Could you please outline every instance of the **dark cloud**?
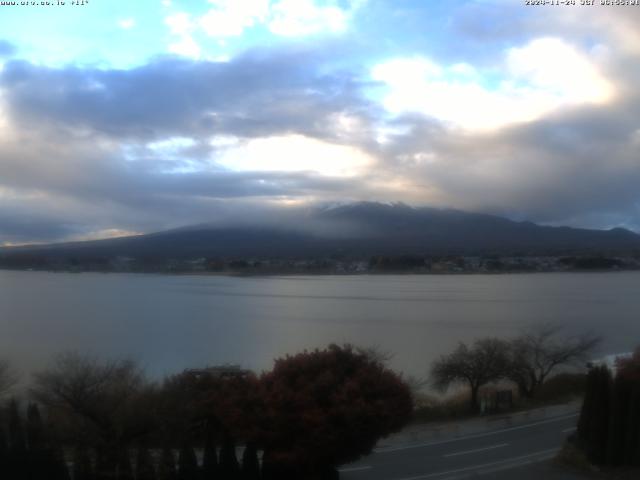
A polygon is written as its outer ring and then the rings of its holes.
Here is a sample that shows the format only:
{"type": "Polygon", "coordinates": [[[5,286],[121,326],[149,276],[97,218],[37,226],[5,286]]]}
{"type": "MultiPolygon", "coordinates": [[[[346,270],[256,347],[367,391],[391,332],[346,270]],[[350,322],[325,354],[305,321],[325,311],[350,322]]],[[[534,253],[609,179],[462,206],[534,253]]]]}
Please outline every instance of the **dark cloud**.
{"type": "Polygon", "coordinates": [[[627,98],[606,108],[582,108],[549,116],[543,120],[518,125],[489,134],[460,135],[438,128],[431,122],[414,120],[413,130],[390,145],[387,155],[393,162],[391,168],[416,184],[428,185],[437,191],[436,200],[443,205],[494,213],[546,223],[598,226],[605,227],[620,225],[640,229],[639,211],[640,197],[637,187],[640,181],[640,124],[636,120],[640,107],[640,99],[627,98]],[[421,154],[430,154],[427,161],[420,161],[421,154]]]}
{"type": "Polygon", "coordinates": [[[27,211],[21,212],[18,210],[6,211],[3,207],[0,210],[0,223],[1,227],[0,238],[0,247],[4,242],[18,244],[23,243],[43,241],[49,241],[67,238],[75,233],[74,229],[69,227],[69,225],[54,218],[39,216],[32,211],[27,211]]]}
{"type": "Polygon", "coordinates": [[[637,29],[640,22],[640,13],[636,7],[629,8],[594,5],[590,7],[567,8],[563,10],[551,8],[526,8],[520,3],[509,0],[475,0],[464,4],[453,12],[449,26],[451,30],[450,34],[458,38],[457,47],[461,49],[474,49],[481,54],[481,49],[489,47],[489,53],[495,53],[494,47],[507,47],[523,43],[540,36],[557,36],[575,43],[593,44],[614,42],[610,45],[618,50],[634,46],[620,43],[621,39],[630,32],[637,29]]]}
{"type": "MultiPolygon", "coordinates": [[[[640,98],[635,87],[640,79],[639,54],[631,47],[608,52],[605,75],[615,81],[618,96],[611,104],[562,110],[538,120],[483,134],[461,133],[418,114],[392,118],[365,96],[362,73],[327,68],[328,52],[321,49],[255,50],[226,62],[197,62],[166,56],[128,71],[72,66],[53,68],[16,60],[6,62],[0,76],[4,112],[0,119],[0,179],[0,242],[48,241],[82,237],[113,229],[144,232],[214,221],[287,221],[277,202],[316,202],[350,200],[400,200],[415,204],[458,207],[548,223],[606,227],[625,225],[640,229],[640,121],[640,98]],[[216,157],[224,148],[208,142],[212,137],[228,135],[242,140],[297,134],[363,149],[377,162],[360,175],[332,178],[308,172],[232,172],[216,164],[216,157]],[[189,137],[194,142],[169,153],[156,150],[149,143],[174,137],[189,137]],[[341,128],[337,117],[348,115],[357,127],[341,128]],[[386,143],[377,143],[378,127],[390,128],[386,143]]],[[[545,26],[536,15],[514,17],[514,24],[490,24],[492,11],[479,6],[453,19],[453,26],[478,45],[459,48],[480,60],[490,58],[474,51],[487,45],[477,41],[492,38],[491,54],[515,42],[569,28],[569,19],[550,21],[545,26]]],[[[631,27],[634,21],[604,14],[589,27],[575,25],[575,37],[586,42],[594,28],[610,22],[631,27]]],[[[607,45],[622,34],[607,30],[600,39],[607,45]]]]}
{"type": "MultiPolygon", "coordinates": [[[[343,142],[330,116],[344,111],[365,116],[368,107],[350,76],[317,75],[317,58],[307,51],[272,54],[253,52],[227,63],[197,62],[168,57],[160,58],[147,65],[127,71],[73,67],[57,68],[38,66],[22,61],[8,61],[0,77],[12,133],[0,139],[0,188],[11,189],[13,197],[40,196],[43,203],[60,205],[60,209],[47,215],[70,228],[32,231],[33,239],[52,240],[112,228],[135,231],[149,231],[214,220],[233,205],[242,210],[244,203],[253,205],[243,215],[268,201],[302,198],[357,198],[362,189],[347,178],[329,178],[310,172],[233,172],[215,165],[216,146],[209,145],[208,139],[219,134],[249,139],[294,133],[343,142]],[[169,154],[153,150],[148,142],[178,136],[193,138],[196,142],[169,154]]],[[[24,218],[35,218],[38,201],[22,203],[18,209],[24,218]]],[[[7,221],[0,243],[20,235],[20,228],[7,221]]]]}
{"type": "Polygon", "coordinates": [[[130,70],[110,70],[75,68],[54,69],[19,61],[8,62],[0,78],[1,85],[7,93],[8,105],[14,118],[24,123],[45,122],[58,122],[73,128],[84,128],[113,137],[145,140],[175,135],[194,136],[225,134],[252,137],[292,131],[320,136],[329,135],[330,126],[326,116],[344,109],[364,111],[369,107],[361,98],[355,81],[348,76],[322,75],[317,73],[317,60],[310,51],[293,51],[279,54],[255,52],[241,56],[229,62],[197,62],[171,57],[160,58],[147,65],[130,70]]]}
{"type": "Polygon", "coordinates": [[[279,200],[314,198],[348,198],[359,190],[351,179],[326,177],[312,172],[237,172],[222,169],[214,165],[194,171],[174,172],[172,163],[140,147],[140,151],[148,154],[129,159],[123,154],[120,143],[94,135],[71,135],[65,126],[53,125],[15,131],[0,140],[0,243],[26,241],[53,241],[89,236],[95,232],[113,229],[135,232],[146,232],[223,219],[229,221],[238,216],[255,219],[271,218],[276,222],[275,207],[265,213],[266,204],[279,200]]]}
{"type": "Polygon", "coordinates": [[[640,194],[636,186],[640,180],[640,98],[637,87],[640,78],[640,11],[636,8],[579,8],[562,11],[551,9],[534,10],[503,0],[477,0],[456,9],[448,26],[450,37],[455,39],[444,62],[466,61],[481,68],[493,68],[509,48],[521,46],[538,37],[557,37],[576,48],[598,64],[598,69],[615,87],[615,96],[610,102],[600,105],[563,108],[535,121],[513,125],[494,132],[477,134],[446,129],[436,120],[415,115],[396,118],[396,125],[407,131],[393,136],[383,151],[388,175],[404,182],[407,200],[493,213],[546,223],[605,228],[621,225],[640,231],[640,194]]]}

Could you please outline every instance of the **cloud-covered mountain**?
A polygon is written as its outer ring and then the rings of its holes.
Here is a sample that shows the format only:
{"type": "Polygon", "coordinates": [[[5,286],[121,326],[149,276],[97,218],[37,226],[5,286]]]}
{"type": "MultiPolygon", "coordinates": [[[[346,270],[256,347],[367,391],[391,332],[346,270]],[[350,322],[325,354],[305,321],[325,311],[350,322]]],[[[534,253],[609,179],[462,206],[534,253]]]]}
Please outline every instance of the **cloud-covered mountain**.
{"type": "Polygon", "coordinates": [[[109,2],[92,2],[84,8],[51,8],[44,16],[34,8],[4,8],[0,48],[0,246],[104,238],[118,234],[160,231],[224,216],[232,217],[292,205],[369,200],[403,202],[530,219],[538,223],[590,228],[626,227],[640,232],[640,92],[640,9],[632,6],[525,9],[520,2],[484,0],[453,2],[337,0],[275,0],[178,2],[143,0],[126,3],[126,13],[109,2]]]}
{"type": "Polygon", "coordinates": [[[415,208],[402,204],[387,204],[363,202],[303,212],[299,211],[278,223],[249,223],[240,221],[223,224],[205,224],[145,235],[104,240],[0,249],[0,255],[35,254],[53,258],[71,256],[77,258],[124,256],[138,258],[146,257],[165,258],[314,258],[335,255],[358,259],[378,255],[508,254],[536,255],[545,254],[630,253],[640,251],[640,235],[624,229],[596,230],[543,226],[528,222],[515,222],[501,217],[447,209],[415,208]]]}

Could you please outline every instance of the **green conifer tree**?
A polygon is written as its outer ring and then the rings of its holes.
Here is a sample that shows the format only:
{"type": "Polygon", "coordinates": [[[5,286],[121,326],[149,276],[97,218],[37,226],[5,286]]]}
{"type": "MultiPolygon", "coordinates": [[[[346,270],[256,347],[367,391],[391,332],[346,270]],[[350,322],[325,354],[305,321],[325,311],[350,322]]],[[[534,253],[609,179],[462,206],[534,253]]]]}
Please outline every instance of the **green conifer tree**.
{"type": "Polygon", "coordinates": [[[582,405],[577,427],[577,435],[581,443],[585,445],[589,443],[590,428],[593,412],[593,406],[597,388],[598,377],[598,373],[597,369],[590,369],[587,375],[585,386],[585,391],[582,405]]]}
{"type": "Polygon", "coordinates": [[[178,466],[178,476],[179,480],[198,480],[199,474],[197,459],[194,449],[189,445],[185,444],[179,451],[178,466]]]}
{"type": "Polygon", "coordinates": [[[22,420],[19,411],[19,407],[16,400],[12,399],[9,404],[9,426],[10,448],[12,455],[17,456],[23,456],[26,451],[26,439],[22,420]]]}
{"type": "Polygon", "coordinates": [[[0,424],[0,472],[3,472],[8,475],[9,463],[9,449],[4,430],[4,425],[0,424]]]}
{"type": "Polygon", "coordinates": [[[78,446],[74,449],[73,460],[73,466],[72,470],[73,474],[73,480],[94,480],[94,473],[88,449],[83,446],[78,446]]]}
{"type": "Polygon", "coordinates": [[[612,386],[610,415],[606,450],[606,464],[616,466],[620,465],[624,462],[625,446],[627,434],[627,429],[630,427],[628,423],[629,407],[631,399],[631,384],[627,378],[617,374],[612,386]]]}
{"type": "Polygon", "coordinates": [[[28,478],[29,474],[29,465],[26,444],[26,438],[24,428],[17,401],[13,399],[9,402],[8,411],[9,452],[8,467],[8,473],[7,477],[13,480],[23,480],[28,478]]]}
{"type": "Polygon", "coordinates": [[[242,480],[260,480],[260,466],[257,454],[257,448],[254,442],[249,442],[246,446],[243,453],[242,460],[241,476],[242,480]]]}
{"type": "Polygon", "coordinates": [[[70,480],[70,475],[63,449],[59,446],[54,446],[48,450],[49,460],[48,464],[49,466],[49,475],[46,480],[70,480]]]}
{"type": "Polygon", "coordinates": [[[133,469],[131,464],[131,460],[129,450],[124,446],[119,453],[118,457],[117,478],[119,480],[134,480],[133,469]]]}
{"type": "Polygon", "coordinates": [[[600,367],[596,367],[596,378],[591,418],[588,437],[589,437],[587,454],[591,462],[598,465],[602,465],[606,463],[607,444],[608,437],[610,416],[611,390],[612,381],[610,370],[605,366],[600,367]]]}
{"type": "Polygon", "coordinates": [[[48,449],[43,422],[37,404],[29,404],[27,411],[27,421],[26,426],[28,453],[28,462],[29,476],[30,480],[48,480],[50,457],[48,454],[48,449]]]}
{"type": "Polygon", "coordinates": [[[627,427],[624,448],[624,463],[627,465],[640,466],[640,381],[636,380],[631,392],[627,413],[627,427]]]}
{"type": "Polygon", "coordinates": [[[117,459],[114,459],[114,456],[109,449],[103,447],[97,449],[96,455],[95,476],[97,480],[114,480],[116,477],[116,473],[117,459]]]}
{"type": "Polygon", "coordinates": [[[38,406],[35,404],[29,404],[27,411],[27,440],[29,451],[43,451],[46,447],[45,430],[38,406]]]}
{"type": "Polygon", "coordinates": [[[160,459],[158,467],[158,480],[178,480],[174,454],[172,450],[166,445],[162,450],[160,459]]]}
{"type": "Polygon", "coordinates": [[[215,480],[219,478],[218,471],[218,461],[215,442],[213,434],[208,433],[206,437],[203,455],[202,476],[204,480],[215,480]]]}
{"type": "Polygon", "coordinates": [[[239,478],[240,473],[240,469],[236,454],[236,448],[235,441],[228,431],[223,434],[223,441],[221,447],[219,469],[221,478],[225,480],[235,480],[239,478]]]}
{"type": "Polygon", "coordinates": [[[148,448],[144,447],[140,447],[137,452],[136,469],[136,480],[156,480],[156,473],[152,458],[148,448]]]}

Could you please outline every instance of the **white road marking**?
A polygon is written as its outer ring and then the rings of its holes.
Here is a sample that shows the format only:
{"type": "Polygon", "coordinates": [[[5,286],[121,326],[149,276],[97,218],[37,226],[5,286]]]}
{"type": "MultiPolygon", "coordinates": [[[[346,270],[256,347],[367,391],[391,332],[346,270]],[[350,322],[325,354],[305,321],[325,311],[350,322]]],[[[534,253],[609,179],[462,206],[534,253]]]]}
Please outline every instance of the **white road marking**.
{"type": "Polygon", "coordinates": [[[572,432],[578,429],[576,427],[572,427],[570,428],[569,428],[562,430],[562,433],[572,432]]]}
{"type": "Polygon", "coordinates": [[[359,467],[350,467],[342,469],[337,470],[342,473],[347,472],[352,472],[363,471],[372,469],[372,466],[363,466],[359,467]]]}
{"type": "Polygon", "coordinates": [[[509,445],[508,443],[505,443],[501,444],[477,449],[453,453],[444,455],[442,456],[446,458],[450,457],[454,457],[469,454],[480,452],[487,450],[495,449],[505,447],[509,445]]]}
{"type": "Polygon", "coordinates": [[[530,454],[494,462],[453,470],[411,477],[404,477],[396,480],[423,480],[431,478],[440,477],[451,474],[457,474],[500,465],[508,465],[511,463],[515,462],[514,467],[523,464],[523,465],[528,463],[532,457],[540,456],[539,460],[543,460],[548,458],[558,451],[558,449],[552,449],[541,451],[530,454]]]}
{"type": "Polygon", "coordinates": [[[394,447],[382,448],[374,450],[375,453],[388,453],[405,450],[427,447],[471,439],[480,438],[516,430],[528,428],[539,425],[561,421],[576,417],[580,414],[576,413],[574,414],[566,415],[519,426],[506,428],[489,432],[460,437],[441,441],[410,445],[401,447],[394,447]]]}

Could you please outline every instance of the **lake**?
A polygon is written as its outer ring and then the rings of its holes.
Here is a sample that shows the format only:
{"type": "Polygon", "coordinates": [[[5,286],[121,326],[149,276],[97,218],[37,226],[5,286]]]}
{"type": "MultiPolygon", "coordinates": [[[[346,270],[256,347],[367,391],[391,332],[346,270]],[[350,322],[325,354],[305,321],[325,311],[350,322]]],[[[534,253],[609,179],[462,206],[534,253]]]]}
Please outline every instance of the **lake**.
{"type": "Polygon", "coordinates": [[[391,366],[412,375],[424,377],[433,358],[454,348],[457,342],[489,335],[507,337],[534,323],[558,322],[571,332],[592,330],[605,335],[602,353],[628,351],[640,343],[640,272],[574,274],[460,275],[310,276],[251,278],[215,276],[185,276],[87,273],[77,274],[0,271],[0,356],[8,357],[24,374],[45,366],[56,352],[74,350],[106,356],[130,357],[139,361],[152,376],[176,372],[185,368],[228,363],[239,364],[258,371],[270,368],[275,357],[337,342],[379,347],[394,353],[391,366]]]}

